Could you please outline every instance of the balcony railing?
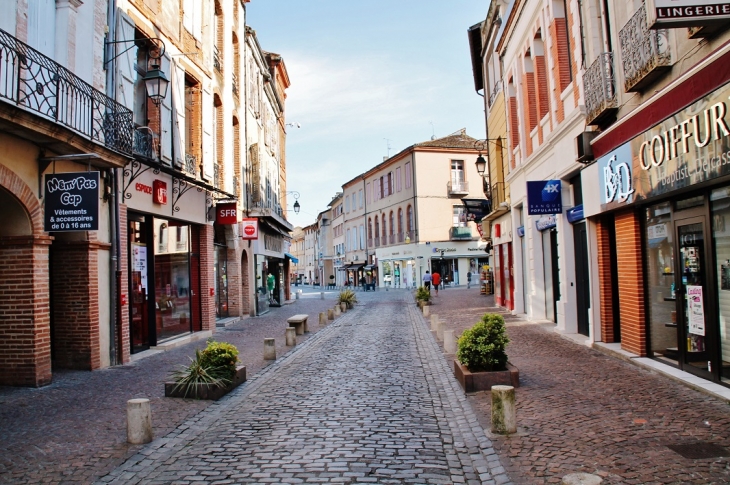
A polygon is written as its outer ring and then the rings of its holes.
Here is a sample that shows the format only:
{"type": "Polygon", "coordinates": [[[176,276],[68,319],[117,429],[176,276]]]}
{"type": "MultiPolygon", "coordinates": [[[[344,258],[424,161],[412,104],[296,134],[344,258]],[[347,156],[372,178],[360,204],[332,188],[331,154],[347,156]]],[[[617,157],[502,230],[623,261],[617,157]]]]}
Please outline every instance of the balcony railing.
{"type": "Polygon", "coordinates": [[[489,97],[489,106],[491,107],[502,88],[502,81],[500,78],[495,84],[489,97]]]}
{"type": "Polygon", "coordinates": [[[184,171],[193,176],[197,176],[197,159],[194,155],[186,153],[185,156],[185,160],[184,171]]]}
{"type": "Polygon", "coordinates": [[[464,181],[452,181],[447,182],[448,192],[449,195],[461,195],[468,194],[469,191],[468,186],[468,182],[464,181]]]}
{"type": "Polygon", "coordinates": [[[221,72],[222,72],[222,65],[220,52],[217,46],[214,46],[213,51],[213,64],[216,71],[221,72]]]}
{"type": "Polygon", "coordinates": [[[406,232],[406,237],[405,242],[408,243],[412,242],[416,242],[415,237],[415,230],[410,230],[406,232]]]}
{"type": "Polygon", "coordinates": [[[491,204],[491,211],[497,210],[501,207],[505,207],[501,205],[506,202],[505,186],[505,182],[498,182],[491,185],[489,197],[491,204]]]}
{"type": "Polygon", "coordinates": [[[625,26],[620,30],[619,35],[621,54],[623,60],[624,88],[626,92],[639,91],[652,82],[665,71],[671,67],[671,53],[668,38],[668,30],[664,29],[654,30],[648,30],[646,8],[643,4],[625,26]]]}
{"type": "Polygon", "coordinates": [[[599,124],[604,120],[613,116],[618,108],[618,103],[615,85],[615,81],[613,61],[613,52],[601,53],[586,71],[584,76],[585,96],[585,100],[587,115],[587,124],[599,124]]]}
{"type": "Polygon", "coordinates": [[[149,159],[156,159],[156,149],[155,136],[151,129],[147,127],[139,127],[134,132],[134,140],[132,150],[133,154],[139,156],[149,159]]]}
{"type": "Polygon", "coordinates": [[[450,227],[450,240],[471,240],[473,236],[470,227],[450,227]]]}
{"type": "Polygon", "coordinates": [[[0,29],[0,97],[74,131],[115,151],[131,155],[134,141],[134,128],[132,112],[123,106],[94,88],[66,68],[0,29]]]}
{"type": "Polygon", "coordinates": [[[404,242],[405,238],[405,233],[403,232],[399,232],[397,235],[397,239],[399,243],[400,243],[404,242]]]}

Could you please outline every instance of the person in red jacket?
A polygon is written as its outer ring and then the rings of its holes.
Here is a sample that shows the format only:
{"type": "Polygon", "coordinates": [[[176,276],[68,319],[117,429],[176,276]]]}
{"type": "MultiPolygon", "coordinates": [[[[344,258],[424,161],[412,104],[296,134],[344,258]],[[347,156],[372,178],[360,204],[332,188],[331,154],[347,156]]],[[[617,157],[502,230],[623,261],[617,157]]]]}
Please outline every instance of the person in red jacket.
{"type": "Polygon", "coordinates": [[[435,270],[432,274],[432,280],[433,286],[435,290],[435,296],[438,296],[438,291],[441,280],[440,274],[436,271],[435,270]]]}

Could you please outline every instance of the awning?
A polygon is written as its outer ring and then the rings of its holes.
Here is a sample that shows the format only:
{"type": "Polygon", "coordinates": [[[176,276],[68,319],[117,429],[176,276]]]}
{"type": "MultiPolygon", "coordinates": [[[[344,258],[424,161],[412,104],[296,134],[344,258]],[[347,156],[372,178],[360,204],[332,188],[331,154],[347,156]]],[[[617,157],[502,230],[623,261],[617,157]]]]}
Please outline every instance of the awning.
{"type": "Polygon", "coordinates": [[[492,211],[491,201],[487,199],[474,199],[462,198],[461,201],[465,208],[467,213],[467,220],[472,220],[478,223],[487,215],[492,211]]]}
{"type": "Polygon", "coordinates": [[[290,259],[293,263],[298,264],[299,260],[294,256],[290,254],[285,252],[285,256],[290,259]]]}
{"type": "Polygon", "coordinates": [[[362,268],[367,271],[371,271],[375,269],[376,267],[376,265],[367,265],[362,268]]]}
{"type": "Polygon", "coordinates": [[[344,268],[348,270],[358,271],[359,270],[364,266],[364,263],[351,263],[344,266],[344,268]]]}

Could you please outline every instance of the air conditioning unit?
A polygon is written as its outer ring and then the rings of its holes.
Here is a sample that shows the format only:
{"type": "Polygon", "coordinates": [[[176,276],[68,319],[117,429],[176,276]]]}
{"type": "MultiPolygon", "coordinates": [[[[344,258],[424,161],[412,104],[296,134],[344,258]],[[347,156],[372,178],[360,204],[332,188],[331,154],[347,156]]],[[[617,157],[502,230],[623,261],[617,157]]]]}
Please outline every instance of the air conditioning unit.
{"type": "Polygon", "coordinates": [[[582,163],[588,163],[594,160],[591,144],[591,142],[598,134],[598,132],[592,131],[584,131],[576,137],[577,153],[578,155],[576,161],[582,163]]]}

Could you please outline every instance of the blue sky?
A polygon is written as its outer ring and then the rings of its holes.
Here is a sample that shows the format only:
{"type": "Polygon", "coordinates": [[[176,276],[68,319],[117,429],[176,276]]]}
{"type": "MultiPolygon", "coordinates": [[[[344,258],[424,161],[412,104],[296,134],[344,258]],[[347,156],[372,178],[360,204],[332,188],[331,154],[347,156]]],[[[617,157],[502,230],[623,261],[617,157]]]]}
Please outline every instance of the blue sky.
{"type": "MultiPolygon", "coordinates": [[[[288,211],[291,224],[302,226],[312,223],[344,183],[412,144],[447,135],[463,128],[474,138],[484,138],[483,99],[475,93],[468,47],[467,29],[486,17],[489,0],[252,0],[247,6],[247,24],[255,30],[262,49],[283,55],[292,84],[287,92],[286,109],[287,122],[300,123],[302,128],[287,127],[287,190],[300,192],[300,215],[288,211]]],[[[290,208],[294,200],[288,195],[290,208]]]]}

